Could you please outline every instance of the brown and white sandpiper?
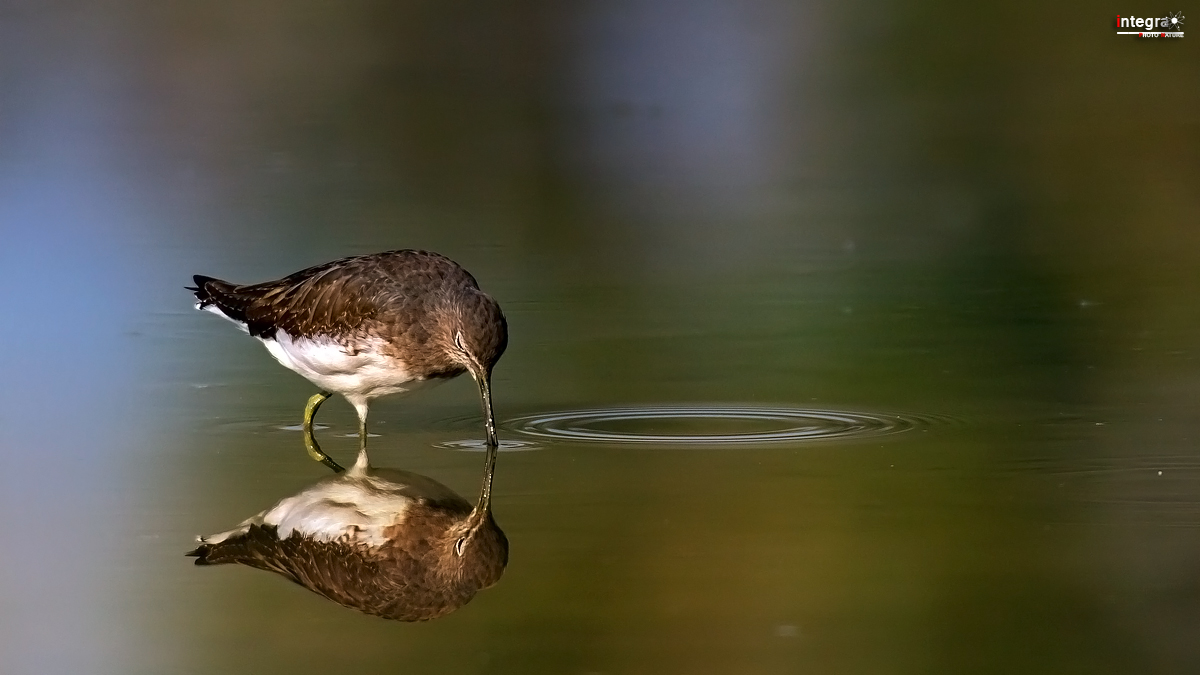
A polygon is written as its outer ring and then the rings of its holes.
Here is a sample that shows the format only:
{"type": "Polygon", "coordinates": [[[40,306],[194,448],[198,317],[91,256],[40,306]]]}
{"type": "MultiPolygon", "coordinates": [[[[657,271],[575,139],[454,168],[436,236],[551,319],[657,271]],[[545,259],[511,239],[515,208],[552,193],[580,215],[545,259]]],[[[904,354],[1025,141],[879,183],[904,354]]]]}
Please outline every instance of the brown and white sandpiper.
{"type": "MultiPolygon", "coordinates": [[[[498,582],[507,564],[509,547],[507,538],[495,522],[489,505],[497,448],[489,445],[479,500],[474,507],[450,489],[428,477],[401,470],[370,468],[362,456],[349,471],[320,481],[228,531],[199,538],[200,546],[186,555],[196,557],[196,565],[239,564],[277,573],[339,604],[385,618],[407,621],[420,621],[440,617],[467,603],[477,592],[498,582]]],[[[316,446],[310,430],[304,429],[307,444],[316,446]]]]}
{"type": "Polygon", "coordinates": [[[498,445],[490,389],[491,371],[507,347],[507,323],[499,304],[480,289],[474,277],[450,258],[427,251],[399,250],[345,258],[311,267],[274,281],[242,286],[202,275],[194,276],[196,307],[226,317],[260,340],[280,363],[316,384],[322,391],[308,399],[303,427],[310,430],[316,410],[333,393],[341,394],[353,405],[359,416],[360,457],[366,454],[366,419],[370,402],[377,397],[408,391],[424,383],[438,382],[469,372],[479,385],[488,446],[498,445]]]}

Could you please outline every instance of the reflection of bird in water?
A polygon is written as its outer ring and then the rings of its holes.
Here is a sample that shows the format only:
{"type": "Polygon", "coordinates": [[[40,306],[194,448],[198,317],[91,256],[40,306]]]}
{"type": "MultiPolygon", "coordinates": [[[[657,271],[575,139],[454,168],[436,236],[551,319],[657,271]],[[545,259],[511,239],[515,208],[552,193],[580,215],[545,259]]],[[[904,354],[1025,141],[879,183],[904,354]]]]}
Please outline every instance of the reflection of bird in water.
{"type": "Polygon", "coordinates": [[[408,391],[423,383],[442,381],[468,371],[479,385],[489,445],[497,445],[490,391],[490,373],[507,346],[507,323],[497,301],[480,290],[474,278],[458,264],[437,253],[403,250],[340,259],[299,271],[280,280],[241,286],[202,275],[195,275],[197,306],[229,319],[260,340],[280,363],[316,384],[322,391],[308,399],[303,426],[310,428],[317,408],[334,392],[344,395],[359,415],[360,454],[366,454],[366,419],[370,402],[377,397],[408,391]]]}
{"type": "MultiPolygon", "coordinates": [[[[339,604],[390,619],[417,621],[440,617],[467,603],[477,591],[494,585],[502,575],[508,560],[508,540],[493,519],[489,503],[497,449],[489,444],[479,501],[474,508],[460,496],[431,478],[401,470],[373,469],[362,461],[348,471],[323,480],[247,520],[232,530],[200,538],[200,546],[187,555],[196,557],[197,566],[233,563],[275,572],[339,604]]],[[[306,430],[310,451],[317,445],[306,430]]]]}

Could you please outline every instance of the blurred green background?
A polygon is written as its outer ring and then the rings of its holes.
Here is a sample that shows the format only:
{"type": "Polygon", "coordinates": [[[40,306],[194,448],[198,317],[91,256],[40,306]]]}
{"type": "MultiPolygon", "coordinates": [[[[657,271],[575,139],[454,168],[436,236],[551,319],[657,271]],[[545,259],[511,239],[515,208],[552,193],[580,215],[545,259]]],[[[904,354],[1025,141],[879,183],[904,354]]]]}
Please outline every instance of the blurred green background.
{"type": "MultiPolygon", "coordinates": [[[[0,374],[0,672],[18,674],[447,672],[472,673],[1174,673],[1200,670],[1200,413],[1200,161],[1200,63],[1192,40],[1145,40],[1115,35],[1115,16],[1161,9],[1088,3],[796,2],[757,0],[565,2],[44,2],[0,0],[0,374]],[[344,255],[405,247],[436,249],[465,265],[507,310],[512,340],[493,384],[499,418],[584,407],[723,402],[942,415],[957,421],[882,440],[734,449],[602,446],[547,442],[499,457],[494,509],[513,546],[503,581],[446,619],[412,626],[361,616],[268,574],[241,568],[196,569],[183,556],[197,534],[222,531],[324,475],[291,431],[312,388],[225,322],[191,310],[190,274],[258,282],[344,255]]],[[[477,432],[478,404],[472,384],[462,381],[372,407],[373,461],[430,475],[473,498],[483,455],[436,447],[477,432]]],[[[353,411],[338,399],[322,409],[324,447],[347,462],[355,449],[353,411]]]]}

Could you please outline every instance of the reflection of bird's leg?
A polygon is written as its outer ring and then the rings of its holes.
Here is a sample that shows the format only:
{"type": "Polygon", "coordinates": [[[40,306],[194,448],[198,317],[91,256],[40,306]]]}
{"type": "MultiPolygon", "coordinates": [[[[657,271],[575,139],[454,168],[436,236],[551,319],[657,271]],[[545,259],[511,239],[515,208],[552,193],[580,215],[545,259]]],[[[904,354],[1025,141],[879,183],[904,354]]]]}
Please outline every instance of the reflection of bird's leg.
{"type": "Polygon", "coordinates": [[[368,410],[368,405],[364,400],[363,402],[354,404],[359,417],[359,452],[355,464],[352,468],[356,472],[366,471],[368,466],[367,449],[366,450],[367,436],[366,421],[368,410]]]}
{"type": "Polygon", "coordinates": [[[315,414],[322,403],[332,395],[330,392],[322,391],[309,397],[305,410],[303,424],[304,429],[311,431],[315,414]]]}
{"type": "Polygon", "coordinates": [[[322,451],[313,434],[310,426],[306,425],[303,430],[304,439],[307,452],[314,459],[320,462],[332,470],[336,473],[341,473],[346,470],[322,451]]]}

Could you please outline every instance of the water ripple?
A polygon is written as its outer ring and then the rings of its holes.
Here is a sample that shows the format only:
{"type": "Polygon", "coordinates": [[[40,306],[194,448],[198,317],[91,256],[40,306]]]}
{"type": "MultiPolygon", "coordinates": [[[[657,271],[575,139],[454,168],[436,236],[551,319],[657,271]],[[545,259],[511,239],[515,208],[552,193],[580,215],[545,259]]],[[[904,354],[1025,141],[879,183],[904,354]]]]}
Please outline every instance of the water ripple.
{"type": "Polygon", "coordinates": [[[926,428],[952,420],[936,416],[901,413],[861,412],[857,411],[726,405],[662,405],[633,407],[588,409],[534,414],[508,420],[502,425],[508,430],[535,438],[574,442],[687,446],[706,445],[736,446],[741,445],[786,444],[879,437],[926,428]]]}
{"type": "MultiPolygon", "coordinates": [[[[454,450],[474,452],[483,452],[486,448],[486,441],[482,439],[468,439],[464,440],[453,440],[435,444],[435,447],[454,450]]],[[[506,439],[500,439],[498,448],[499,452],[518,452],[541,449],[538,445],[530,442],[506,439]]]]}

